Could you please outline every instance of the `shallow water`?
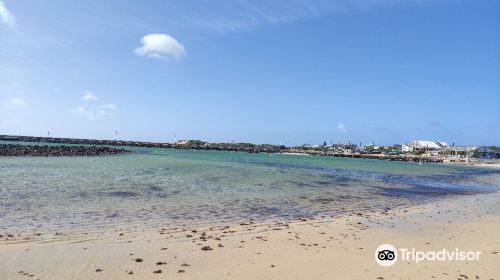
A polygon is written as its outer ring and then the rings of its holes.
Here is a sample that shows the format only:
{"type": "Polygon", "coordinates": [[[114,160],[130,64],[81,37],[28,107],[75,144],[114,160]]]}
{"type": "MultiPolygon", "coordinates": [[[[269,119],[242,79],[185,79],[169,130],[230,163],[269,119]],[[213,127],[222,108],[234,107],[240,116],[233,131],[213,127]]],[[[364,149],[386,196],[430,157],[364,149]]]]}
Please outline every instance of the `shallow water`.
{"type": "Polygon", "coordinates": [[[497,191],[497,184],[478,179],[487,176],[500,174],[497,170],[438,164],[423,164],[342,158],[208,151],[138,148],[128,148],[140,153],[103,157],[56,157],[44,158],[22,157],[0,157],[0,230],[53,230],[79,228],[112,228],[142,225],[205,223],[209,222],[226,223],[252,219],[296,218],[305,216],[339,214],[366,211],[381,211],[395,207],[408,206],[441,198],[445,196],[497,191]]]}

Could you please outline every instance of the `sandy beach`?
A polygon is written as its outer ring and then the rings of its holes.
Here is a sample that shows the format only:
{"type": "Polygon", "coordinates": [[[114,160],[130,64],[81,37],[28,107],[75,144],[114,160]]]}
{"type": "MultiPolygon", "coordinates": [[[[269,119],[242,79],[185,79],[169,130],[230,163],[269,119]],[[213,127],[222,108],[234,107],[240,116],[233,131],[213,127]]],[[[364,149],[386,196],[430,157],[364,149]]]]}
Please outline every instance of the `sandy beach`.
{"type": "Polygon", "coordinates": [[[500,0],[472,1],[338,0],[232,1],[143,1],[55,0],[33,1],[0,0],[0,280],[330,280],[401,279],[500,280],[500,31],[500,0]]]}
{"type": "Polygon", "coordinates": [[[323,217],[290,221],[272,221],[255,225],[251,221],[237,225],[166,227],[160,225],[129,230],[82,232],[64,232],[37,234],[3,235],[0,242],[0,279],[432,279],[497,279],[500,275],[500,236],[500,202],[498,193],[448,198],[436,203],[378,213],[358,213],[350,216],[336,217],[323,217]],[[481,252],[479,261],[447,261],[397,262],[393,267],[382,267],[377,264],[374,257],[375,249],[382,243],[420,250],[460,250],[481,252]]]}

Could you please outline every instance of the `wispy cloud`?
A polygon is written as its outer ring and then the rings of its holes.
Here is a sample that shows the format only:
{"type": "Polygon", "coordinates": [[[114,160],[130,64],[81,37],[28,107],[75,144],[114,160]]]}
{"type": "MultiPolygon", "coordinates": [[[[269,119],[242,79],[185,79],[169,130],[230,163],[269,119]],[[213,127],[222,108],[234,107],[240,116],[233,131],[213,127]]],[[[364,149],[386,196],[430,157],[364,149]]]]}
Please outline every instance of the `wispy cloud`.
{"type": "Polygon", "coordinates": [[[25,100],[21,98],[10,98],[7,103],[7,105],[12,106],[25,106],[26,104],[25,100]]]}
{"type": "Polygon", "coordinates": [[[98,99],[93,92],[89,91],[84,91],[83,93],[84,95],[82,96],[81,100],[86,101],[97,101],[98,99]]]}
{"type": "Polygon", "coordinates": [[[21,98],[11,98],[6,101],[3,104],[1,108],[2,109],[5,111],[9,111],[13,110],[26,106],[27,104],[25,100],[21,98]]]}
{"type": "Polygon", "coordinates": [[[79,106],[73,109],[74,112],[84,116],[85,117],[90,120],[95,120],[106,119],[112,117],[113,117],[115,109],[110,109],[105,107],[93,108],[87,108],[83,106],[79,106]]]}
{"type": "Polygon", "coordinates": [[[10,26],[14,26],[16,21],[16,19],[14,15],[9,11],[3,1],[0,1],[0,17],[3,23],[4,23],[10,26]]]}
{"type": "Polygon", "coordinates": [[[83,91],[84,95],[82,96],[81,100],[86,102],[91,101],[96,101],[98,102],[91,105],[86,105],[88,106],[81,105],[71,109],[72,112],[79,114],[90,120],[100,120],[110,118],[114,116],[114,112],[117,110],[117,106],[111,103],[105,104],[99,102],[99,98],[91,91],[83,91]]]}
{"type": "Polygon", "coordinates": [[[150,34],[143,37],[141,41],[143,46],[135,49],[135,53],[141,56],[153,57],[158,58],[162,58],[168,55],[178,59],[186,55],[186,51],[183,45],[179,43],[176,39],[171,36],[167,34],[150,34]]]}
{"type": "Polygon", "coordinates": [[[327,14],[336,13],[354,10],[365,10],[381,6],[387,6],[401,3],[418,2],[414,0],[333,0],[329,1],[321,0],[311,0],[265,1],[243,0],[230,2],[226,1],[210,0],[212,1],[203,2],[195,7],[191,5],[182,5],[182,7],[168,7],[175,11],[175,14],[169,14],[170,11],[159,11],[169,15],[169,22],[182,26],[194,27],[223,32],[251,29],[265,25],[285,24],[297,21],[303,19],[319,17],[327,14]]]}
{"type": "Polygon", "coordinates": [[[20,120],[16,118],[6,118],[8,119],[3,119],[2,122],[3,124],[7,124],[7,125],[11,124],[15,124],[20,122],[20,120]]]}

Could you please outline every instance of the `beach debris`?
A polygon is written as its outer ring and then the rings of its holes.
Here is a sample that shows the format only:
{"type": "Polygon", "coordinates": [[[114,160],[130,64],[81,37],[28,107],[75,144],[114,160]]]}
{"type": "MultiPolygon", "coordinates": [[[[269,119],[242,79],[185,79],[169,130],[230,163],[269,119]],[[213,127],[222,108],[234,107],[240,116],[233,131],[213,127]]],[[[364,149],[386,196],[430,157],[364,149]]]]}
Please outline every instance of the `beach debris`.
{"type": "Polygon", "coordinates": [[[164,247],[159,250],[167,250],[169,248],[166,247],[164,247]]]}
{"type": "Polygon", "coordinates": [[[177,273],[184,273],[186,271],[182,269],[181,269],[177,271],[179,272],[177,273]]]}
{"type": "Polygon", "coordinates": [[[189,267],[190,265],[191,264],[183,263],[180,265],[184,267],[189,267]]]}
{"type": "Polygon", "coordinates": [[[133,274],[135,273],[131,270],[127,273],[129,274],[133,274]]]}
{"type": "Polygon", "coordinates": [[[164,262],[158,261],[160,262],[156,262],[156,265],[165,265],[168,263],[164,262]]]}
{"type": "Polygon", "coordinates": [[[135,258],[135,260],[134,258],[135,262],[143,262],[143,259],[141,258],[135,258]]]}
{"type": "Polygon", "coordinates": [[[221,243],[219,243],[218,246],[219,247],[221,248],[225,246],[221,243]]]}
{"type": "Polygon", "coordinates": [[[98,269],[97,267],[96,272],[102,272],[103,270],[99,268],[98,269]]]}
{"type": "Polygon", "coordinates": [[[156,274],[162,273],[162,270],[160,269],[156,270],[152,272],[156,274]]]}
{"type": "Polygon", "coordinates": [[[214,250],[209,246],[204,246],[200,248],[202,249],[200,250],[207,251],[214,250]]]}

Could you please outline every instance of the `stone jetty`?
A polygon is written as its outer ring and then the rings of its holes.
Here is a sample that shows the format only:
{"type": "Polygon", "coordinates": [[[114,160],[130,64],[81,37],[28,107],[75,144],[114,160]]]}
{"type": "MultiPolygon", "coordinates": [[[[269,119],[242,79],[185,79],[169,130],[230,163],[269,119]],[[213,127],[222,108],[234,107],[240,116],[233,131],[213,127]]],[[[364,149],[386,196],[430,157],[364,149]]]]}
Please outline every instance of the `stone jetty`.
{"type": "Polygon", "coordinates": [[[21,136],[0,135],[0,141],[28,142],[31,143],[35,142],[84,145],[95,145],[118,146],[138,147],[159,148],[189,149],[204,150],[232,151],[254,153],[276,153],[283,152],[287,148],[284,146],[273,145],[267,144],[235,143],[209,143],[197,140],[190,140],[185,143],[160,143],[136,141],[110,140],[84,139],[64,138],[21,136]]]}
{"type": "Polygon", "coordinates": [[[30,145],[8,144],[0,144],[0,156],[34,156],[38,157],[57,156],[102,156],[129,153],[130,151],[124,149],[120,149],[104,146],[74,146],[62,145],[58,146],[48,145],[30,145]]]}

